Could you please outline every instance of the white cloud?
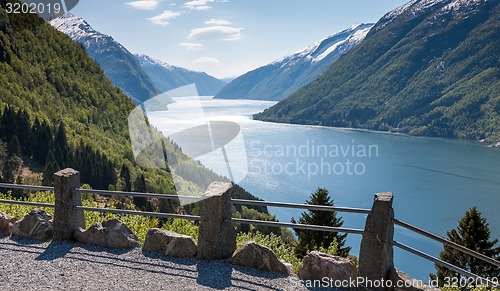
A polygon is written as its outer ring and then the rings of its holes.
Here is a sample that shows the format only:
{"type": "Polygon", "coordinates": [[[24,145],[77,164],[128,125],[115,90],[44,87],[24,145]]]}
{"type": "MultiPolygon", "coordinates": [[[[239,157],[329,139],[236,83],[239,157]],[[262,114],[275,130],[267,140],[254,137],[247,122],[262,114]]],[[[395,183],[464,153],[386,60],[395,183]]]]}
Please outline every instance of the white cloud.
{"type": "Polygon", "coordinates": [[[184,43],[179,43],[180,46],[184,47],[188,50],[194,50],[192,51],[201,50],[203,49],[203,45],[200,43],[194,43],[190,42],[186,43],[186,42],[184,43]]]}
{"type": "Polygon", "coordinates": [[[230,21],[222,19],[215,19],[213,18],[209,20],[204,22],[205,24],[212,25],[230,25],[231,23],[230,21]]]}
{"type": "Polygon", "coordinates": [[[241,35],[241,30],[244,28],[237,28],[226,26],[210,26],[208,27],[199,28],[191,30],[191,31],[188,37],[189,39],[204,40],[226,40],[231,41],[240,39],[241,35]]]}
{"type": "Polygon", "coordinates": [[[212,57],[201,57],[192,61],[192,63],[199,64],[210,64],[219,63],[221,62],[217,59],[212,57]]]}
{"type": "Polygon", "coordinates": [[[169,20],[174,19],[182,14],[178,13],[180,12],[176,12],[169,10],[165,10],[162,14],[149,18],[147,18],[151,23],[162,26],[166,26],[170,25],[169,20]]]}
{"type": "Polygon", "coordinates": [[[157,8],[159,4],[159,0],[139,0],[141,1],[136,1],[125,3],[137,9],[144,10],[153,10],[157,8]]]}
{"type": "Polygon", "coordinates": [[[226,0],[193,0],[185,3],[182,7],[185,8],[195,10],[205,10],[210,9],[213,7],[209,6],[210,3],[221,2],[230,2],[226,0]]]}

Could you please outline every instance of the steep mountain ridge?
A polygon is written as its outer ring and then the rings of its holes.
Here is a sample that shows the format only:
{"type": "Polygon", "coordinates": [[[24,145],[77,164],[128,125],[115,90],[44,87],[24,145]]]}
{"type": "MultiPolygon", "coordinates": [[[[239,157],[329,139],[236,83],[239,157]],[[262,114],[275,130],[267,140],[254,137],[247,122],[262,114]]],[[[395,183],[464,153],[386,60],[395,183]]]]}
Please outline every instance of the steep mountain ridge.
{"type": "Polygon", "coordinates": [[[184,68],[171,65],[163,61],[155,59],[149,56],[141,54],[134,54],[143,70],[147,73],[155,85],[161,92],[165,92],[189,84],[195,83],[200,96],[212,96],[218,93],[227,83],[203,72],[194,71],[184,68]]]}
{"type": "Polygon", "coordinates": [[[124,47],[110,36],[97,31],[87,22],[82,18],[66,12],[65,14],[50,21],[55,28],[71,37],[74,41],[83,46],[87,52],[102,68],[106,76],[117,86],[130,96],[135,103],[139,103],[157,95],[161,92],[156,88],[148,75],[142,69],[135,57],[124,47]]]}
{"type": "Polygon", "coordinates": [[[301,87],[312,81],[328,68],[334,62],[364,39],[364,38],[374,24],[356,24],[347,29],[329,36],[324,39],[313,44],[301,51],[284,57],[269,64],[249,72],[235,79],[222,89],[214,98],[231,99],[282,100],[287,97],[301,87]]]}
{"type": "Polygon", "coordinates": [[[471,1],[457,0],[415,0],[386,14],[374,27],[362,42],[329,68],[323,75],[288,98],[255,117],[262,120],[294,123],[400,131],[416,135],[500,140],[500,103],[499,60],[500,32],[499,28],[500,10],[498,1],[478,0],[471,1]]]}

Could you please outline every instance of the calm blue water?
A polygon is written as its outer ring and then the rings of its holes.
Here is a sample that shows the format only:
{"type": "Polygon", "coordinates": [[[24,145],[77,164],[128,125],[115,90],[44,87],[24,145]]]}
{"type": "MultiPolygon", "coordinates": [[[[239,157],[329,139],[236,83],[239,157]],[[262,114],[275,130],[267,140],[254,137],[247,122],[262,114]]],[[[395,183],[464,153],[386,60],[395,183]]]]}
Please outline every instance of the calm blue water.
{"type": "MultiPolygon", "coordinates": [[[[233,151],[241,160],[233,156],[232,164],[246,165],[249,174],[238,183],[253,194],[265,200],[302,203],[319,187],[327,188],[338,206],[371,208],[374,193],[389,191],[394,193],[395,217],[441,236],[446,236],[446,231],[456,227],[459,220],[470,207],[477,206],[489,223],[493,238],[500,238],[500,217],[499,212],[500,196],[500,150],[465,141],[411,137],[402,135],[323,127],[267,123],[251,120],[251,115],[271,106],[274,102],[240,100],[213,100],[206,98],[201,102],[206,119],[230,120],[239,124],[245,145],[243,149],[233,151]]],[[[435,272],[433,264],[395,248],[395,261],[396,267],[419,279],[426,280],[429,273],[435,272]]],[[[430,240],[400,228],[396,228],[395,239],[437,257],[443,246],[430,240]]],[[[357,214],[341,214],[347,227],[363,228],[365,216],[357,214]]],[[[270,208],[280,221],[288,221],[293,217],[297,218],[302,211],[270,208]]],[[[168,125],[161,122],[167,112],[149,113],[150,122],[161,130],[168,125]]],[[[358,255],[361,236],[349,234],[347,243],[353,247],[353,254],[358,255]]],[[[189,114],[193,105],[189,98],[177,99],[177,106],[189,114]]]]}

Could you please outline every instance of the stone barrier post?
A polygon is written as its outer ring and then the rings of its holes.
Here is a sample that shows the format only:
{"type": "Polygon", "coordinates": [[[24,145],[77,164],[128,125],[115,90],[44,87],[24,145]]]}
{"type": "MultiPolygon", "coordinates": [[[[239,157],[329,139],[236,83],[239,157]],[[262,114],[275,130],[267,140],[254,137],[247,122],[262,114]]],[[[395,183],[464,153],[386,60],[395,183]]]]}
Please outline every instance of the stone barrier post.
{"type": "Polygon", "coordinates": [[[73,169],[68,168],[57,172],[54,175],[55,210],[54,213],[54,221],[53,225],[54,229],[54,239],[68,240],[72,237],[74,232],[80,227],[85,229],[85,222],[83,210],[74,209],[74,206],[81,206],[81,195],[73,190],[80,187],[80,173],[73,169]]]}
{"type": "Polygon", "coordinates": [[[231,218],[231,204],[230,204],[232,185],[231,183],[217,182],[212,182],[202,196],[204,199],[200,201],[200,211],[201,221],[199,230],[198,245],[198,258],[208,260],[215,260],[228,258],[232,255],[236,248],[236,231],[232,223],[227,220],[231,218]]]}
{"type": "MultiPolygon", "coordinates": [[[[376,193],[371,212],[367,218],[360,249],[359,260],[359,276],[371,281],[388,281],[390,272],[394,267],[393,256],[393,247],[391,243],[394,233],[394,225],[393,221],[394,215],[394,211],[392,207],[393,199],[392,192],[376,193]]],[[[364,286],[371,290],[382,290],[383,288],[364,286]]]]}

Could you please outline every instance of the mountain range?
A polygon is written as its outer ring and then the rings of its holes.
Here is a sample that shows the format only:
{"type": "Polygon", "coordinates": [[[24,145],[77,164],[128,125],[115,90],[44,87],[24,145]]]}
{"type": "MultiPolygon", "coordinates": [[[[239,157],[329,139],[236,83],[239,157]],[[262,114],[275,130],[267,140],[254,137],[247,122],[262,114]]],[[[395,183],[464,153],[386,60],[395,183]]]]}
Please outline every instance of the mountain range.
{"type": "Polygon", "coordinates": [[[135,103],[140,103],[160,93],[148,75],[143,70],[136,59],[126,48],[109,36],[101,33],[92,28],[85,20],[70,13],[67,13],[50,21],[51,25],[60,31],[66,34],[83,47],[87,52],[101,67],[107,77],[111,80],[113,84],[121,88],[126,94],[130,96],[135,103]]]}
{"type": "Polygon", "coordinates": [[[143,55],[134,55],[110,36],[97,31],[85,20],[70,13],[67,13],[50,21],[51,25],[68,36],[83,47],[87,52],[101,67],[106,75],[113,83],[124,91],[137,104],[166,91],[195,82],[200,95],[215,95],[227,83],[201,72],[197,72],[179,67],[169,65],[162,61],[143,55]]]}
{"type": "MultiPolygon", "coordinates": [[[[176,169],[174,163],[164,166],[157,166],[157,160],[136,154],[131,147],[131,133],[136,124],[130,124],[129,114],[138,108],[125,93],[111,83],[98,65],[81,46],[34,14],[6,13],[4,3],[0,1],[0,84],[0,178],[1,182],[39,184],[42,170],[45,184],[50,185],[54,172],[62,168],[70,167],[80,171],[81,181],[96,189],[113,189],[117,190],[164,193],[182,193],[184,188],[186,194],[194,189],[205,189],[212,180],[224,181],[224,179],[182,153],[179,147],[161,136],[162,154],[168,153],[177,160],[186,163],[185,172],[175,174],[182,187],[176,188],[173,178],[176,169]],[[136,158],[141,160],[142,167],[136,162],[136,158]],[[150,169],[144,168],[144,162],[149,165],[150,169]]],[[[249,199],[256,198],[235,184],[234,198],[249,199]]],[[[160,211],[175,212],[178,204],[174,200],[158,205],[160,211]]],[[[161,135],[153,128],[148,129],[143,140],[135,139],[147,150],[148,134],[161,135]]],[[[267,213],[265,207],[255,208],[267,213]]],[[[181,210],[190,212],[190,206],[181,210]]]]}
{"type": "Polygon", "coordinates": [[[500,31],[499,27],[500,5],[499,1],[477,0],[415,0],[388,13],[378,21],[363,41],[336,62],[318,78],[279,103],[254,117],[261,120],[292,123],[398,131],[416,135],[473,139],[500,140],[500,63],[500,31]]]}
{"type": "Polygon", "coordinates": [[[245,99],[268,100],[278,101],[283,100],[298,89],[314,80],[337,60],[355,46],[362,41],[373,25],[374,24],[356,24],[347,29],[329,36],[324,39],[313,44],[301,51],[251,71],[239,77],[232,81],[217,94],[214,98],[227,99],[245,99]]]}
{"type": "Polygon", "coordinates": [[[135,56],[143,70],[149,75],[154,84],[161,92],[165,92],[188,84],[195,83],[198,91],[198,94],[202,96],[213,96],[219,92],[227,83],[203,72],[194,71],[183,68],[170,65],[160,60],[154,59],[146,55],[136,54],[135,56]]]}

